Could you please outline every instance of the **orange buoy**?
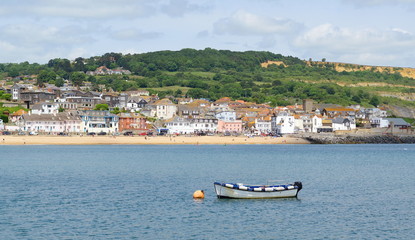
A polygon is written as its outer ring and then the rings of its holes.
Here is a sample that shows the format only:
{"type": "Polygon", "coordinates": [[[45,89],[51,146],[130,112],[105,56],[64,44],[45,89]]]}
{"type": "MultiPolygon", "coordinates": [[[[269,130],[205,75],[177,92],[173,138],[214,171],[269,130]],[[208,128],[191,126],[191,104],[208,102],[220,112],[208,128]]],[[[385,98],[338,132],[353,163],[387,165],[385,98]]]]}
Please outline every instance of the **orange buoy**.
{"type": "Polygon", "coordinates": [[[204,197],[204,191],[202,190],[198,190],[193,193],[193,198],[198,199],[203,199],[204,197]]]}

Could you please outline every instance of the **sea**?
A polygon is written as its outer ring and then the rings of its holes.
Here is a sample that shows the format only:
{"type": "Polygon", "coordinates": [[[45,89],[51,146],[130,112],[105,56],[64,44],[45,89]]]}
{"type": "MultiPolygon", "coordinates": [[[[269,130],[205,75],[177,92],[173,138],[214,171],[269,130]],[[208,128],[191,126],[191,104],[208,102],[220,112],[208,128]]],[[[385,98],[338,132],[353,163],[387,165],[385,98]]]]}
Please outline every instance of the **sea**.
{"type": "Polygon", "coordinates": [[[364,144],[360,145],[150,145],[36,146],[0,146],[0,239],[232,239],[415,239],[415,145],[378,145],[364,144]],[[269,182],[286,182],[302,181],[303,187],[297,198],[257,200],[217,199],[213,186],[214,181],[251,184],[265,184],[269,182]],[[205,199],[194,200],[192,196],[195,190],[205,190],[205,199]]]}

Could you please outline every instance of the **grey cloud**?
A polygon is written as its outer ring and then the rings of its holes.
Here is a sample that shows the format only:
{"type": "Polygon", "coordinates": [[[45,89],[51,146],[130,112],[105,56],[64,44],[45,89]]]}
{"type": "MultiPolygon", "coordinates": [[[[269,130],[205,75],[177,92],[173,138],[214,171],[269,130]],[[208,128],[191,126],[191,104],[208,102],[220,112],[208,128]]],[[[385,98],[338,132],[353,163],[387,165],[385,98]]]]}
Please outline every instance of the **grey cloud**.
{"type": "Polygon", "coordinates": [[[141,41],[149,39],[153,39],[158,38],[162,36],[162,33],[154,32],[143,32],[143,31],[130,28],[131,29],[124,29],[117,31],[114,32],[110,34],[111,37],[117,40],[130,41],[141,41]]]}
{"type": "Polygon", "coordinates": [[[141,0],[132,1],[130,0],[120,0],[116,1],[108,0],[91,0],[87,1],[81,0],[73,0],[69,1],[63,0],[41,0],[37,1],[25,0],[21,0],[18,5],[9,2],[2,7],[12,14],[19,12],[20,16],[29,17],[27,16],[42,18],[47,17],[68,18],[72,18],[80,20],[85,19],[102,19],[118,17],[121,18],[136,18],[149,16],[156,13],[156,7],[160,0],[147,1],[141,0]]]}
{"type": "Polygon", "coordinates": [[[206,31],[202,31],[196,34],[198,35],[195,37],[200,38],[205,38],[209,36],[209,31],[205,30],[206,31]]]}
{"type": "Polygon", "coordinates": [[[289,19],[279,19],[255,15],[244,11],[238,11],[230,17],[221,19],[214,24],[214,33],[221,35],[224,34],[244,36],[254,35],[252,36],[258,35],[262,36],[266,35],[285,34],[291,34],[298,31],[302,28],[302,25],[296,22],[289,19]]]}
{"type": "Polygon", "coordinates": [[[343,0],[341,1],[347,4],[351,4],[357,7],[368,7],[372,6],[389,5],[394,5],[392,6],[401,5],[411,5],[415,4],[415,0],[343,0]]]}
{"type": "Polygon", "coordinates": [[[199,12],[205,12],[209,10],[210,6],[207,4],[193,4],[188,2],[190,1],[186,0],[170,0],[169,3],[161,6],[161,11],[171,17],[183,17],[184,15],[188,13],[199,12]]]}
{"type": "Polygon", "coordinates": [[[309,30],[295,40],[292,44],[293,47],[304,52],[305,57],[310,56],[318,56],[337,59],[343,61],[378,64],[385,65],[386,63],[398,65],[402,59],[415,55],[415,35],[404,30],[398,29],[383,30],[369,29],[351,29],[338,27],[330,24],[324,24],[309,30]]]}

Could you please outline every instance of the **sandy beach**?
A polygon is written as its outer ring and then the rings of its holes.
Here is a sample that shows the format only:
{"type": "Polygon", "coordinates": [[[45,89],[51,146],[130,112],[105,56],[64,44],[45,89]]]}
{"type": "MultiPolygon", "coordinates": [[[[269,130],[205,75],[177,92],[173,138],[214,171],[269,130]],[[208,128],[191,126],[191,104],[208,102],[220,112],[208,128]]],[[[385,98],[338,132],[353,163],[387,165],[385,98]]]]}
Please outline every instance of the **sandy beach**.
{"type": "Polygon", "coordinates": [[[255,137],[247,138],[249,137],[213,136],[156,136],[152,137],[136,136],[76,136],[78,135],[70,136],[18,136],[2,135],[0,138],[0,145],[163,145],[186,144],[198,145],[211,144],[218,144],[222,145],[235,144],[309,144],[309,142],[301,138],[281,137],[276,138],[270,137],[255,137]]]}

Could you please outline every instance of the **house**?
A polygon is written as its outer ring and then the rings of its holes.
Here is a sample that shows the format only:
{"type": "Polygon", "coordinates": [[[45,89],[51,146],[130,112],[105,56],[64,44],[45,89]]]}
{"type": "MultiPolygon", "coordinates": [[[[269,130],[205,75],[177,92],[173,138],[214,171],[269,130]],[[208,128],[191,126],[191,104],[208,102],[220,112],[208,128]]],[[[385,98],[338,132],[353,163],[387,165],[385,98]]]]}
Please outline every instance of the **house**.
{"type": "Polygon", "coordinates": [[[22,131],[26,131],[31,132],[31,131],[47,133],[70,132],[74,133],[78,133],[82,131],[82,122],[80,118],[76,113],[72,112],[63,112],[65,113],[49,114],[26,114],[22,115],[17,124],[22,131]]]}
{"type": "Polygon", "coordinates": [[[231,122],[236,120],[236,112],[233,110],[228,108],[227,110],[223,109],[216,112],[215,117],[219,120],[224,121],[231,122]]]}
{"type": "Polygon", "coordinates": [[[256,134],[268,134],[272,132],[272,130],[271,121],[269,120],[259,119],[255,119],[255,123],[254,127],[256,134]]]}
{"type": "Polygon", "coordinates": [[[317,133],[326,132],[333,132],[333,126],[332,119],[323,119],[322,122],[322,126],[319,128],[317,128],[317,133]]]}
{"type": "Polygon", "coordinates": [[[334,118],[340,116],[349,116],[354,118],[356,114],[355,115],[356,110],[352,108],[336,107],[332,107],[334,108],[324,108],[322,112],[323,116],[325,116],[329,118],[334,118]]]}
{"type": "Polygon", "coordinates": [[[27,114],[28,112],[22,109],[20,109],[15,112],[9,115],[9,122],[10,122],[14,123],[18,121],[22,115],[27,114]]]}
{"type": "Polygon", "coordinates": [[[82,132],[88,133],[91,132],[99,133],[100,132],[112,133],[120,131],[119,130],[119,118],[116,114],[112,114],[108,111],[86,110],[82,110],[84,111],[78,111],[78,115],[79,115],[83,123],[84,129],[83,127],[82,132]]]}
{"type": "Polygon", "coordinates": [[[272,117],[271,124],[272,132],[274,132],[277,134],[290,134],[294,133],[295,128],[294,121],[294,116],[293,116],[287,112],[283,111],[272,117]]]}
{"type": "Polygon", "coordinates": [[[319,129],[323,127],[323,120],[321,116],[316,114],[317,115],[315,115],[311,117],[312,123],[311,132],[317,133],[319,129]]]}
{"type": "Polygon", "coordinates": [[[226,133],[224,132],[242,133],[243,129],[243,127],[242,120],[226,121],[222,120],[218,120],[217,131],[219,132],[226,133]]]}
{"type": "Polygon", "coordinates": [[[386,118],[387,116],[387,111],[379,109],[380,108],[367,108],[366,110],[365,108],[365,113],[368,119],[370,119],[374,117],[382,118],[386,118]]]}
{"type": "Polygon", "coordinates": [[[57,114],[59,111],[59,103],[56,103],[45,102],[41,103],[38,103],[34,105],[33,106],[31,109],[31,113],[40,115],[41,114],[57,114]]]}
{"type": "Polygon", "coordinates": [[[147,101],[140,97],[134,96],[136,97],[129,97],[126,105],[125,109],[129,110],[138,111],[144,108],[148,104],[147,101]]]}
{"type": "Polygon", "coordinates": [[[54,93],[46,92],[36,91],[34,92],[21,92],[20,95],[20,100],[26,103],[27,104],[27,108],[30,108],[31,105],[42,102],[53,102],[56,97],[56,94],[54,93]]]}
{"type": "Polygon", "coordinates": [[[100,104],[105,103],[101,98],[97,97],[86,97],[77,96],[73,97],[67,97],[61,102],[60,103],[60,107],[64,108],[65,109],[74,109],[73,107],[76,105],[75,109],[82,110],[90,110],[94,109],[97,104],[100,104]]]}
{"type": "Polygon", "coordinates": [[[191,124],[191,119],[185,118],[179,116],[175,116],[174,118],[167,120],[165,124],[169,134],[192,134],[196,131],[195,130],[191,124]]]}
{"type": "Polygon", "coordinates": [[[119,96],[119,100],[118,98],[119,104],[119,106],[117,107],[121,108],[125,108],[127,107],[127,103],[128,101],[129,95],[125,93],[120,93],[119,96]]]}
{"type": "Polygon", "coordinates": [[[332,120],[332,125],[333,131],[341,131],[352,130],[356,128],[356,126],[354,118],[348,117],[337,117],[332,120]]]}
{"type": "Polygon", "coordinates": [[[386,118],[386,119],[389,123],[389,127],[394,128],[404,129],[408,129],[411,128],[411,124],[407,123],[404,119],[400,118],[386,118]]]}
{"type": "Polygon", "coordinates": [[[162,99],[157,101],[153,104],[156,108],[155,116],[159,119],[164,120],[169,119],[175,116],[176,116],[177,108],[176,104],[175,104],[170,100],[166,98],[162,99]]]}
{"type": "Polygon", "coordinates": [[[216,111],[225,110],[225,109],[229,109],[229,104],[231,103],[231,99],[229,97],[226,97],[219,99],[211,104],[211,108],[216,111]]]}
{"type": "Polygon", "coordinates": [[[21,99],[21,95],[20,95],[22,92],[32,90],[34,86],[33,85],[23,84],[19,84],[15,83],[11,88],[12,100],[17,101],[21,99]]]}
{"type": "Polygon", "coordinates": [[[389,127],[389,121],[386,119],[381,118],[377,117],[372,117],[370,120],[370,124],[372,128],[385,128],[389,127]]]}
{"type": "Polygon", "coordinates": [[[102,95],[102,99],[107,103],[109,107],[120,107],[120,103],[119,94],[115,93],[107,93],[102,95]]]}
{"type": "Polygon", "coordinates": [[[210,118],[206,117],[207,118],[197,118],[191,119],[191,125],[193,128],[195,133],[206,133],[210,132],[213,133],[217,131],[218,125],[218,119],[214,118],[210,118]]]}
{"type": "Polygon", "coordinates": [[[130,131],[146,131],[148,130],[146,121],[147,122],[145,117],[138,113],[120,113],[119,118],[119,132],[122,132],[127,130],[130,131]]]}
{"type": "Polygon", "coordinates": [[[205,112],[203,108],[199,107],[199,105],[197,104],[178,104],[178,115],[184,118],[197,118],[204,115],[205,112]]]}

